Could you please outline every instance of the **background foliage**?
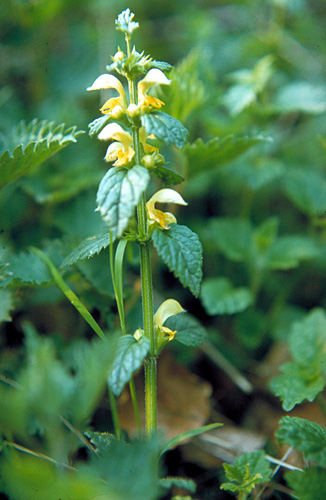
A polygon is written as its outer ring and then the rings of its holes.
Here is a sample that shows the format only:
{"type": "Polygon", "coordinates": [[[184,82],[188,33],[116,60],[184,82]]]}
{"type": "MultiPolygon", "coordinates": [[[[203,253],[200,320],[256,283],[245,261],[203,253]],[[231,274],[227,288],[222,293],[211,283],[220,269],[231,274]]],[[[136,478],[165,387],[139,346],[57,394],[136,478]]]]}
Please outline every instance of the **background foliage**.
{"type": "MultiPolygon", "coordinates": [[[[105,387],[118,324],[107,249],[90,259],[61,267],[61,275],[106,332],[113,332],[105,347],[56,286],[46,265],[29,247],[41,248],[58,268],[83,239],[102,233],[106,228],[95,208],[96,191],[105,171],[104,146],[83,133],[99,105],[98,97],[84,91],[104,69],[122,39],[113,27],[117,14],[127,7],[134,11],[142,29],[135,33],[136,48],[174,65],[172,86],[164,90],[165,111],[184,123],[191,133],[185,149],[163,151],[173,168],[187,180],[177,187],[189,206],[178,208],[177,219],[197,233],[204,247],[204,276],[199,299],[195,299],[154,255],[155,305],[159,305],[167,295],[173,295],[205,327],[209,339],[202,349],[188,350],[204,332],[190,316],[188,331],[178,333],[185,346],[170,347],[178,361],[212,385],[212,420],[216,411],[236,425],[265,433],[271,453],[279,453],[272,435],[284,413],[273,394],[280,397],[285,411],[300,408],[293,420],[282,419],[277,437],[318,465],[304,472],[287,472],[283,489],[270,498],[289,498],[292,492],[304,500],[324,496],[316,484],[325,484],[325,457],[317,446],[324,437],[325,418],[314,405],[309,413],[304,409],[322,396],[325,385],[326,223],[325,36],[326,8],[324,2],[300,0],[194,1],[174,2],[102,0],[28,1],[3,1],[1,8],[0,173],[0,286],[1,354],[0,419],[3,438],[1,489],[10,498],[93,498],[97,493],[111,499],[126,498],[131,482],[128,472],[134,465],[132,498],[153,498],[156,488],[152,459],[158,449],[157,442],[125,444],[114,440],[109,454],[102,441],[85,439],[84,431],[113,431],[105,387]],[[248,396],[229,378],[235,369],[246,376],[253,391],[248,396]],[[56,470],[44,456],[68,468],[58,482],[56,470]],[[302,433],[308,433],[314,446],[305,448],[300,445],[302,433]],[[216,348],[223,357],[218,368],[212,358],[216,348]],[[263,411],[276,416],[273,425],[267,425],[263,411]],[[23,454],[18,447],[33,451],[37,456],[23,454]],[[78,464],[78,473],[71,468],[78,464]]],[[[198,481],[198,498],[228,498],[228,493],[218,487],[225,480],[220,464],[183,457],[174,471],[167,457],[163,465],[170,474],[188,474],[198,481]]],[[[140,318],[136,248],[127,247],[125,275],[126,325],[130,334],[139,326],[140,318]]],[[[228,480],[243,478],[259,486],[258,455],[247,469],[243,458],[228,468],[228,480]]],[[[239,483],[228,490],[252,493],[239,483]]],[[[164,262],[164,242],[155,242],[164,262]]],[[[161,186],[159,178],[148,188],[151,193],[161,186]]],[[[271,476],[263,463],[261,473],[267,482],[271,476]]]]}

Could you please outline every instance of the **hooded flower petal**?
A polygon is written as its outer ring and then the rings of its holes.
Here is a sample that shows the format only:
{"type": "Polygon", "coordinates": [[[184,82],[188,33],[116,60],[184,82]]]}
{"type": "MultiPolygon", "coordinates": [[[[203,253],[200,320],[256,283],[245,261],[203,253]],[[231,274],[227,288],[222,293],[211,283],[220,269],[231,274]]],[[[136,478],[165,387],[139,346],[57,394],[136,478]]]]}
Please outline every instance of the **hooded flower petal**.
{"type": "Polygon", "coordinates": [[[138,84],[138,102],[140,106],[150,106],[160,108],[165,104],[157,98],[147,95],[148,90],[155,84],[168,85],[172,82],[165,75],[161,70],[153,68],[147,74],[138,84]]]}
{"type": "Polygon", "coordinates": [[[125,94],[124,89],[121,83],[115,76],[108,74],[102,74],[95,80],[91,87],[86,88],[88,91],[113,88],[119,93],[119,97],[111,98],[105,102],[101,109],[100,109],[102,113],[107,114],[111,113],[111,112],[115,106],[119,106],[124,107],[126,104],[126,98],[125,94]]]}
{"type": "Polygon", "coordinates": [[[140,141],[144,149],[144,151],[146,154],[154,152],[154,151],[159,152],[159,149],[149,144],[147,144],[146,139],[149,138],[154,139],[155,137],[153,134],[149,136],[148,137],[146,131],[145,127],[141,127],[139,130],[139,135],[140,141]]]}
{"type": "Polygon", "coordinates": [[[115,123],[110,123],[104,127],[98,136],[99,139],[104,140],[109,140],[114,139],[118,142],[113,142],[108,148],[105,157],[105,159],[107,162],[116,160],[113,166],[121,166],[129,163],[132,159],[135,153],[132,147],[132,139],[131,134],[127,132],[119,125],[115,123]]]}
{"type": "Polygon", "coordinates": [[[149,223],[158,222],[163,229],[169,229],[168,224],[172,223],[176,223],[176,219],[171,213],[167,212],[163,212],[155,208],[155,204],[158,202],[163,203],[174,203],[180,205],[187,205],[187,204],[179,193],[171,189],[162,189],[155,193],[147,203],[146,205],[148,213],[149,219],[149,223]]]}
{"type": "Polygon", "coordinates": [[[176,331],[172,331],[172,330],[168,328],[163,326],[166,320],[170,317],[185,311],[180,304],[176,300],[172,299],[167,299],[169,300],[164,301],[158,309],[154,316],[154,327],[164,333],[164,334],[169,336],[169,341],[173,339],[175,335],[176,331]]]}

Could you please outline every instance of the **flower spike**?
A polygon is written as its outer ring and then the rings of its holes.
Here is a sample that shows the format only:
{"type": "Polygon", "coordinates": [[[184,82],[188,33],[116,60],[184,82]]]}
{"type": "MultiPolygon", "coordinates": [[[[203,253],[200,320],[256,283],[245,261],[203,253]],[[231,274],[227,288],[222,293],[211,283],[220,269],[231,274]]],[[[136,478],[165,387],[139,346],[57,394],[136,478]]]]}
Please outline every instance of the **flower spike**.
{"type": "Polygon", "coordinates": [[[151,198],[146,205],[148,213],[149,220],[149,224],[156,222],[164,229],[169,229],[169,225],[168,227],[167,224],[176,223],[176,219],[174,215],[168,212],[163,212],[155,208],[155,205],[157,202],[162,203],[172,203],[186,206],[187,204],[180,194],[174,190],[166,188],[158,191],[151,198]]]}

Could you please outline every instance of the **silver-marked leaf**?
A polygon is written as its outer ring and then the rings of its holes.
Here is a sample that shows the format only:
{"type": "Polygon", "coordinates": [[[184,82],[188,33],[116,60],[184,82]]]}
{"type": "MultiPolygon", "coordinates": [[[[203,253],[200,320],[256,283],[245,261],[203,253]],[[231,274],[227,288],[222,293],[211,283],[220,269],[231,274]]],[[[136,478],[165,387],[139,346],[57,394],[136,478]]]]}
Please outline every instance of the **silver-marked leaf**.
{"type": "Polygon", "coordinates": [[[152,236],[154,245],[157,251],[169,269],[180,281],[184,287],[188,287],[195,296],[198,296],[200,291],[200,285],[202,278],[202,246],[197,235],[191,231],[188,227],[176,224],[171,224],[169,229],[163,231],[159,229],[155,229],[152,236]]]}
{"type": "Polygon", "coordinates": [[[318,424],[299,417],[284,416],[280,421],[280,426],[276,432],[277,439],[282,443],[287,443],[303,453],[306,459],[314,461],[319,465],[324,466],[326,465],[326,432],[325,428],[318,424]]]}
{"type": "Polygon", "coordinates": [[[150,346],[150,342],[148,338],[143,336],[137,341],[132,335],[124,335],[118,340],[118,344],[114,360],[110,368],[108,375],[108,384],[115,396],[120,396],[125,384],[130,380],[133,373],[142,366],[144,359],[149,351],[150,346]]]}
{"type": "Polygon", "coordinates": [[[65,267],[73,264],[78,261],[82,261],[90,258],[99,253],[103,249],[107,248],[110,244],[110,233],[104,232],[87,238],[70,253],[66,258],[60,267],[65,267]]]}
{"type": "Polygon", "coordinates": [[[204,280],[202,285],[201,300],[206,311],[209,315],[226,314],[233,314],[246,310],[253,301],[253,297],[249,289],[245,287],[237,288],[234,287],[230,280],[226,278],[209,278],[204,280]]]}
{"type": "Polygon", "coordinates": [[[207,336],[205,329],[201,325],[194,317],[188,314],[180,314],[170,317],[166,322],[166,326],[172,330],[177,332],[174,339],[185,345],[193,347],[197,347],[201,345],[205,340],[207,336]]]}
{"type": "Polygon", "coordinates": [[[99,186],[97,197],[98,208],[104,221],[107,223],[108,230],[112,232],[113,239],[121,236],[123,232],[127,227],[130,219],[134,213],[134,210],[138,203],[150,180],[150,175],[146,168],[137,165],[128,170],[121,168],[111,168],[103,178],[99,186]]]}
{"type": "Polygon", "coordinates": [[[171,146],[175,146],[180,149],[185,146],[189,132],[188,131],[179,120],[165,113],[159,111],[152,113],[142,115],[141,121],[146,130],[148,135],[153,134],[159,139],[171,146]]]}

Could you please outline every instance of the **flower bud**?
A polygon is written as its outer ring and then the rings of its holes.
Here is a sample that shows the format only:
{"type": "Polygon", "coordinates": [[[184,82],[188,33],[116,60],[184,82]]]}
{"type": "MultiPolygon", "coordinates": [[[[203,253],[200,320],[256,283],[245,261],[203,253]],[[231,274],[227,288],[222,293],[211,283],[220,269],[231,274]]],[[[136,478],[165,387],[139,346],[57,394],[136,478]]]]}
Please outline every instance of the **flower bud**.
{"type": "Polygon", "coordinates": [[[128,106],[127,111],[128,113],[131,118],[134,118],[138,116],[139,114],[139,108],[136,104],[132,103],[128,106]]]}
{"type": "Polygon", "coordinates": [[[141,163],[145,168],[150,168],[154,166],[155,164],[155,163],[154,159],[152,155],[146,155],[142,158],[141,163]]]}

